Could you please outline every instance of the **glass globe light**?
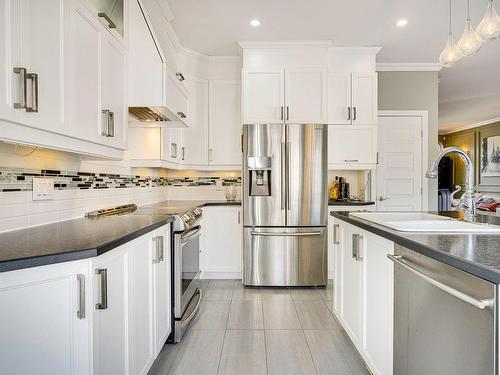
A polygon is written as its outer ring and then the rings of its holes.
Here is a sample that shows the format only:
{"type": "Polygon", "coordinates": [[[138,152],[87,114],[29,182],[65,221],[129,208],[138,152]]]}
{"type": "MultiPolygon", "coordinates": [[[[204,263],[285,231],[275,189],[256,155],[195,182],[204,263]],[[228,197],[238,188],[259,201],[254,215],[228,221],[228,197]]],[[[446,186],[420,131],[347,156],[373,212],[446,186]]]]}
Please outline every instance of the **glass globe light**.
{"type": "Polygon", "coordinates": [[[482,20],[477,27],[476,31],[480,38],[485,41],[487,40],[494,39],[500,37],[500,18],[495,10],[493,3],[493,0],[489,0],[487,10],[482,20]]]}
{"type": "Polygon", "coordinates": [[[456,45],[452,34],[450,31],[449,35],[448,40],[445,47],[439,56],[439,60],[441,64],[445,67],[451,67],[455,65],[462,57],[462,53],[456,45]]]}
{"type": "Polygon", "coordinates": [[[477,34],[475,30],[472,28],[470,19],[467,19],[465,29],[457,45],[461,52],[465,56],[469,56],[473,55],[478,52],[481,47],[482,41],[481,37],[477,34]]]}

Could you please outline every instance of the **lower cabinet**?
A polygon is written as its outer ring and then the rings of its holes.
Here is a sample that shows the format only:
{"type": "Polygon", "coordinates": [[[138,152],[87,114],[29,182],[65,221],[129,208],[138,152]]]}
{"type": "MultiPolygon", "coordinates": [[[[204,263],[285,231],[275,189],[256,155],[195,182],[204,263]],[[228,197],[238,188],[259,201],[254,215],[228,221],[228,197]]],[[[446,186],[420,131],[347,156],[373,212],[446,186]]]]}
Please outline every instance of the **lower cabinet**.
{"type": "Polygon", "coordinates": [[[338,242],[334,255],[335,269],[334,300],[333,311],[339,321],[364,359],[373,374],[382,375],[393,375],[393,263],[387,258],[387,254],[394,254],[394,243],[341,220],[335,220],[338,242]]]}
{"type": "Polygon", "coordinates": [[[88,260],[65,263],[0,273],[0,374],[71,374],[82,375],[91,373],[90,334],[90,324],[92,313],[91,296],[86,292],[90,285],[90,264],[88,260]]]}
{"type": "Polygon", "coordinates": [[[201,247],[201,269],[203,278],[225,278],[232,279],[241,277],[242,235],[241,206],[217,206],[203,208],[201,247]]]}

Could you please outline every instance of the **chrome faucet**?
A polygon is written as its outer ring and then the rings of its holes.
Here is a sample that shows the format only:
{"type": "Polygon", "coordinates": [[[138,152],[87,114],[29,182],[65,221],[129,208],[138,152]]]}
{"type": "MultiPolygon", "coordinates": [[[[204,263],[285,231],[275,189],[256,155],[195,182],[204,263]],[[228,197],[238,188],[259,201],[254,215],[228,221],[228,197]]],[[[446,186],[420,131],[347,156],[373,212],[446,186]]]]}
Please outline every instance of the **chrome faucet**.
{"type": "Polygon", "coordinates": [[[460,203],[457,208],[464,212],[464,219],[467,221],[475,221],[477,212],[476,207],[476,200],[474,192],[474,173],[473,164],[466,152],[459,148],[455,147],[448,147],[441,150],[432,163],[431,167],[426,171],[426,177],[434,179],[438,178],[438,169],[440,160],[448,153],[455,153],[463,160],[466,169],[465,184],[466,188],[464,193],[461,198],[460,203]]]}

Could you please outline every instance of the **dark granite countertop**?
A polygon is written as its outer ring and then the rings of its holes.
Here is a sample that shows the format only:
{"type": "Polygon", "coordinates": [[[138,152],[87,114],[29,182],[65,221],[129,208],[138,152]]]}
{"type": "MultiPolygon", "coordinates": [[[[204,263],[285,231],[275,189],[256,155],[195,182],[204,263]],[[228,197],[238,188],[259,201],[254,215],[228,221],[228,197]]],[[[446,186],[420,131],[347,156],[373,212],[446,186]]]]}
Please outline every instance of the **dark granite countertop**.
{"type": "Polygon", "coordinates": [[[0,272],[88,258],[98,256],[110,250],[173,221],[173,215],[184,211],[188,208],[223,205],[241,205],[239,201],[232,202],[222,201],[166,201],[139,207],[134,213],[117,216],[102,217],[93,219],[81,218],[12,231],[0,233],[0,272]]]}
{"type": "Polygon", "coordinates": [[[329,207],[330,206],[359,206],[374,205],[375,203],[376,202],[370,201],[357,201],[351,200],[343,201],[330,199],[328,202],[329,207]]]}
{"type": "MultiPolygon", "coordinates": [[[[496,284],[500,284],[500,234],[477,234],[465,233],[459,234],[400,232],[353,216],[346,212],[330,212],[331,215],[396,243],[402,246],[484,279],[496,284]]],[[[500,217],[478,214],[477,222],[500,225],[500,217]]],[[[437,214],[461,219],[464,215],[460,212],[430,212],[437,214]]]]}

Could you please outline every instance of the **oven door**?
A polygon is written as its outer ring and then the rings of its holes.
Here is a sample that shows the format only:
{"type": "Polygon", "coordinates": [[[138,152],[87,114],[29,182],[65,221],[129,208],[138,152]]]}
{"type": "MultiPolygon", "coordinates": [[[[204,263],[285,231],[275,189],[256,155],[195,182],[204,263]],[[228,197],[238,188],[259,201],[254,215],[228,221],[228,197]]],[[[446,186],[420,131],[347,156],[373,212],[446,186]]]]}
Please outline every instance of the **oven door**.
{"type": "Polygon", "coordinates": [[[181,318],[192,298],[200,287],[200,274],[199,254],[200,248],[199,244],[201,232],[201,226],[195,226],[183,232],[175,234],[174,280],[175,296],[175,318],[181,318]]]}

